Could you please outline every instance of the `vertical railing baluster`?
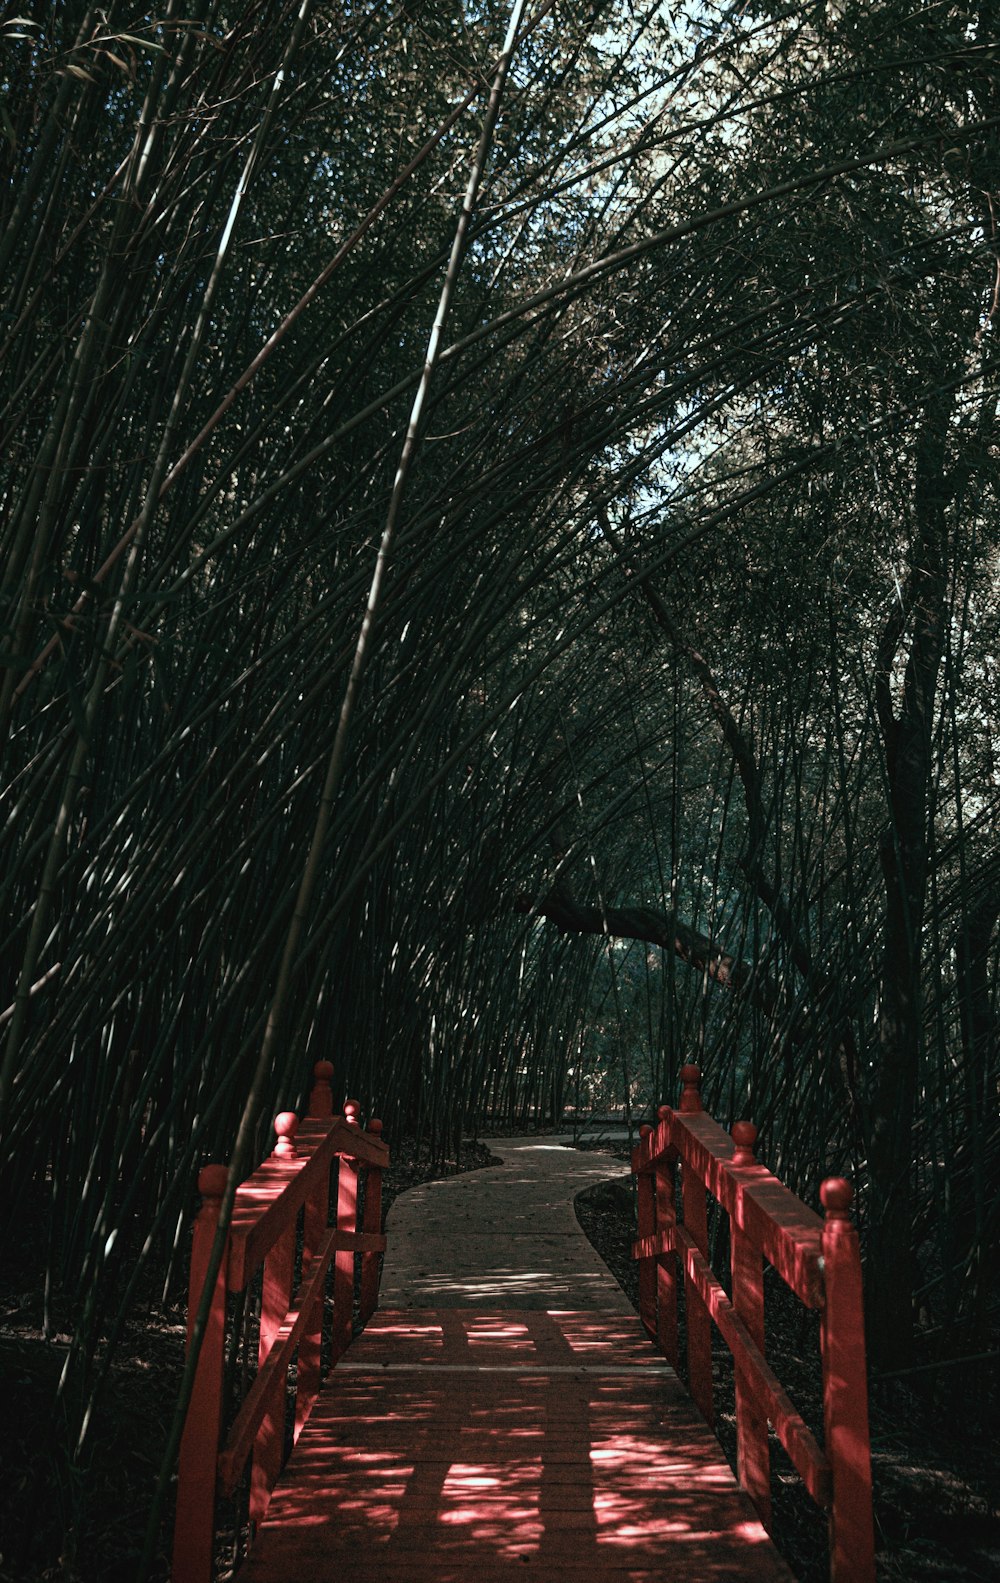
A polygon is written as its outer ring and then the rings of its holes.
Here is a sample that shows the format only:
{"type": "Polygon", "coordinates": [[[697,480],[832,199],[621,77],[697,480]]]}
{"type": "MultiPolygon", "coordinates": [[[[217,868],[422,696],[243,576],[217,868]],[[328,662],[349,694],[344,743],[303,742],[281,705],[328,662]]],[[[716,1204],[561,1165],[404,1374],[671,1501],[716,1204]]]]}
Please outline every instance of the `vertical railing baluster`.
{"type": "MultiPolygon", "coordinates": [[[[708,1309],[688,1274],[685,1261],[685,1304],[690,1394],[709,1425],[714,1423],[712,1380],[711,1323],[708,1309]]],[[[685,1158],[682,1162],[682,1200],[684,1225],[697,1248],[707,1260],[708,1256],[707,1205],[705,1184],[685,1158]]],[[[679,1110],[686,1115],[702,1112],[700,1092],[700,1068],[687,1063],[680,1070],[683,1086],[679,1110]]]]}
{"type": "MultiPolygon", "coordinates": [[[[381,1230],[382,1171],[380,1166],[369,1166],[366,1171],[364,1203],[363,1230],[367,1233],[378,1234],[381,1230]]],[[[371,1252],[361,1254],[361,1291],[360,1314],[362,1324],[366,1324],[377,1306],[379,1283],[379,1254],[371,1252]]],[[[382,1120],[371,1118],[365,1130],[376,1142],[380,1141],[383,1128],[382,1120]]]]}
{"type": "MultiPolygon", "coordinates": [[[[734,1355],[737,1441],[737,1474],[740,1483],[752,1499],[765,1526],[771,1527],[771,1494],[767,1415],[761,1408],[749,1377],[734,1355]]],[[[765,1351],[763,1264],[761,1253],[751,1240],[743,1224],[742,1195],[737,1190],[736,1211],[730,1218],[730,1249],[733,1305],[762,1355],[765,1351]]],[[[752,1171],[756,1164],[753,1151],[758,1131],[754,1124],[745,1121],[734,1124],[732,1131],[735,1148],[732,1164],[736,1169],[752,1171]]]]}
{"type": "MultiPolygon", "coordinates": [[[[298,1347],[296,1403],[294,1436],[297,1440],[315,1402],[320,1386],[323,1315],[323,1294],[319,1293],[298,1347]]],[[[303,1220],[303,1252],[301,1285],[308,1279],[310,1262],[315,1256],[328,1225],[330,1188],[330,1171],[328,1167],[306,1201],[303,1220]]],[[[332,1115],[332,1097],[331,1080],[334,1068],[328,1061],[319,1061],[314,1068],[314,1083],[310,1097],[308,1114],[309,1120],[328,1121],[332,1115]]]]}
{"type": "MultiPolygon", "coordinates": [[[[638,1272],[639,1292],[639,1309],[641,1322],[652,1339],[656,1337],[656,1263],[653,1257],[645,1256],[640,1259],[638,1272]]],[[[636,1178],[637,1203],[636,1207],[638,1236],[640,1240],[654,1236],[656,1229],[656,1210],[654,1177],[651,1170],[643,1170],[636,1178]]],[[[649,1124],[643,1124],[640,1128],[640,1141],[646,1141],[654,1131],[649,1124]]]]}
{"type": "MultiPolygon", "coordinates": [[[[657,1341],[661,1350],[673,1367],[677,1367],[679,1359],[677,1299],[677,1258],[675,1250],[660,1254],[656,1261],[656,1287],[657,1341]]],[[[662,1156],[655,1166],[655,1219],[658,1232],[673,1232],[676,1222],[673,1156],[662,1156]]],[[[669,1106],[663,1105],[657,1110],[660,1127],[669,1122],[672,1112],[669,1106]]]]}
{"type": "MultiPolygon", "coordinates": [[[[262,1519],[283,1462],[287,1380],[286,1370],[277,1375],[271,1388],[266,1411],[255,1441],[251,1477],[250,1522],[256,1526],[262,1519]]],[[[258,1369],[262,1366],[288,1312],[293,1284],[296,1228],[294,1219],[265,1257],[258,1352],[258,1369]]],[[[283,1112],[274,1119],[277,1140],[271,1159],[292,1164],[296,1157],[294,1138],[299,1118],[292,1112],[283,1112]]]]}
{"type": "Polygon", "coordinates": [[[861,1271],[857,1233],[849,1214],[854,1190],[844,1178],[828,1178],[819,1190],[826,1217],[822,1237],[823,1277],[825,1300],[821,1315],[821,1343],[824,1385],[825,1451],[831,1465],[833,1491],[830,1523],[831,1583],[871,1583],[875,1575],[871,1472],[861,1271]]]}
{"type": "MultiPolygon", "coordinates": [[[[353,1330],[355,1254],[353,1249],[339,1249],[335,1255],[334,1274],[333,1332],[333,1361],[335,1362],[351,1342],[353,1330]]],[[[346,1234],[358,1231],[358,1165],[356,1159],[341,1154],[339,1161],[338,1181],[337,1230],[346,1234]]],[[[346,1100],[344,1108],[345,1120],[352,1129],[360,1132],[359,1103],[354,1100],[346,1100]]]]}
{"type": "MultiPolygon", "coordinates": [[[[227,1258],[223,1257],[198,1357],[197,1369],[180,1448],[172,1572],[173,1583],[209,1583],[213,1570],[216,1468],[221,1428],[224,1355],[227,1258]]],[[[200,1303],[228,1175],[227,1166],[215,1164],[202,1167],[197,1182],[203,1201],[194,1225],[189,1288],[187,1346],[191,1346],[193,1325],[200,1303]]]]}

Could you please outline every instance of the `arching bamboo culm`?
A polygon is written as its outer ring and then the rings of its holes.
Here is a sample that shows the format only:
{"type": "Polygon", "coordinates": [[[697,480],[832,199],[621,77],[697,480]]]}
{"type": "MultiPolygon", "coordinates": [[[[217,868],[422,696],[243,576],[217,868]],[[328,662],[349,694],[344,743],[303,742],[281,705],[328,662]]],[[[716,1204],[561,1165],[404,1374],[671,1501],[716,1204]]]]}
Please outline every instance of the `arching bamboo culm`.
{"type": "Polygon", "coordinates": [[[645,1126],[631,1162],[638,1189],[638,1237],[633,1252],[639,1263],[641,1316],[646,1329],[673,1365],[678,1364],[677,1265],[683,1271],[690,1391],[705,1419],[713,1422],[710,1324],[714,1321],[732,1353],[735,1367],[738,1477],[768,1527],[771,1511],[768,1427],[770,1423],[814,1500],[830,1515],[831,1583],[874,1583],[874,1548],[861,1275],[857,1234],[848,1214],[853,1190],[843,1178],[828,1178],[819,1189],[826,1221],[811,1211],[753,1157],[756,1128],[748,1122],[735,1123],[731,1136],[701,1108],[699,1068],[682,1067],[683,1090],[678,1110],[661,1105],[656,1128],[645,1126]],[[805,1306],[820,1311],[824,1404],[824,1448],[820,1448],[765,1359],[763,1263],[766,1259],[805,1306]],[[706,1189],[730,1217],[731,1298],[709,1264],[706,1189]],[[679,1167],[684,1222],[677,1218],[675,1192],[679,1167]]]}

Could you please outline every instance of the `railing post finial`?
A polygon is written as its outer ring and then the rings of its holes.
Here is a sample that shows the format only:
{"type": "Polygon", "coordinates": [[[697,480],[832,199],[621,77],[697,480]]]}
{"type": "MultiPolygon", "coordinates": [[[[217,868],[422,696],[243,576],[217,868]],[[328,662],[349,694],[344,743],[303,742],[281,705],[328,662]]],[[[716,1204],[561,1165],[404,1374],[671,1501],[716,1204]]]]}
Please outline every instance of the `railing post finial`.
{"type": "Polygon", "coordinates": [[[276,1157],[283,1159],[288,1159],[296,1156],[294,1137],[299,1125],[298,1117],[293,1111],[279,1113],[276,1117],[274,1123],[277,1140],[273,1152],[276,1157]]]}
{"type": "Polygon", "coordinates": [[[346,1099],[344,1103],[344,1114],[345,1120],[349,1126],[360,1131],[360,1102],[355,1099],[346,1099]]]}
{"type": "Polygon", "coordinates": [[[827,1223],[850,1220],[850,1207],[854,1196],[852,1184],[842,1177],[831,1177],[823,1181],[820,1190],[820,1199],[826,1214],[827,1223]]]}
{"type": "Polygon", "coordinates": [[[688,1114],[702,1112],[702,1106],[700,1093],[701,1071],[699,1067],[693,1064],[684,1064],[679,1071],[683,1086],[679,1108],[682,1113],[688,1114]]]}
{"type": "Polygon", "coordinates": [[[657,1117],[658,1121],[662,1122],[669,1119],[672,1113],[672,1107],[667,1104],[662,1104],[657,1107],[657,1117]]]}
{"type": "Polygon", "coordinates": [[[739,1167],[757,1164],[754,1154],[754,1146],[758,1134],[758,1130],[755,1125],[748,1121],[740,1121],[733,1124],[731,1134],[735,1147],[732,1164],[739,1167]]]}
{"type": "Polygon", "coordinates": [[[334,1073],[333,1064],[325,1059],[315,1063],[313,1070],[314,1082],[310,1095],[309,1114],[311,1118],[323,1119],[333,1116],[333,1107],[331,1081],[334,1073]]]}
{"type": "Polygon", "coordinates": [[[374,1135],[377,1139],[381,1136],[383,1129],[383,1122],[377,1118],[370,1118],[365,1130],[369,1134],[374,1135]]]}

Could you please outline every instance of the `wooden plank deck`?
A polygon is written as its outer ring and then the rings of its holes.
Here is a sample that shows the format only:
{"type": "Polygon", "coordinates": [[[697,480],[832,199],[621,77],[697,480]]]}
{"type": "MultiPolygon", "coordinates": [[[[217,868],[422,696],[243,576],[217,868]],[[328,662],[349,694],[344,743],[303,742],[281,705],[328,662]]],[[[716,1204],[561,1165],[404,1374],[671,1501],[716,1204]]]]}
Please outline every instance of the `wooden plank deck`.
{"type": "Polygon", "coordinates": [[[791,1583],[792,1575],[776,1553],[688,1395],[630,1312],[446,1308],[379,1311],[335,1368],[293,1453],[239,1580],[247,1583],[494,1583],[527,1576],[559,1583],[649,1583],[682,1577],[690,1583],[791,1583]]]}

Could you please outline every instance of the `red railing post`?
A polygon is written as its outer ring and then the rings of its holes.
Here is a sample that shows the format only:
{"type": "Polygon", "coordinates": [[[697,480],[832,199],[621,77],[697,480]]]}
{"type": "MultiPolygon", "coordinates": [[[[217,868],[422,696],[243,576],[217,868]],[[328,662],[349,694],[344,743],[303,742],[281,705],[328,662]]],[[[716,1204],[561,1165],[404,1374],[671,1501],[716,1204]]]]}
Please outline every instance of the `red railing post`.
{"type": "Polygon", "coordinates": [[[682,1083],[682,1091],[678,1109],[683,1114],[701,1113],[703,1109],[700,1092],[701,1071],[696,1065],[686,1064],[680,1068],[680,1076],[682,1083]]]}
{"type": "Polygon", "coordinates": [[[875,1573],[870,1452],[861,1272],[857,1232],[848,1214],[854,1191],[844,1178],[828,1178],[819,1191],[826,1215],[822,1238],[823,1276],[825,1300],[821,1316],[821,1340],[824,1386],[825,1450],[832,1469],[832,1501],[830,1522],[831,1583],[873,1583],[875,1573]]]}
{"type": "MultiPolygon", "coordinates": [[[[323,1304],[318,1302],[303,1334],[298,1352],[295,1429],[296,1440],[310,1413],[318,1392],[320,1384],[323,1304]]],[[[310,1262],[315,1256],[328,1225],[330,1192],[330,1173],[328,1169],[306,1202],[304,1211],[302,1277],[305,1282],[310,1262]]],[[[332,1115],[332,1097],[331,1080],[334,1069],[329,1061],[318,1061],[314,1067],[314,1082],[310,1097],[308,1115],[309,1120],[327,1121],[332,1115]]]]}
{"type": "Polygon", "coordinates": [[[329,1119],[333,1113],[331,1081],[334,1073],[334,1067],[329,1061],[324,1060],[314,1063],[314,1082],[310,1096],[308,1115],[309,1119],[329,1119]]]}
{"type": "MultiPolygon", "coordinates": [[[[353,1315],[355,1256],[353,1249],[341,1249],[335,1254],[333,1299],[333,1345],[335,1361],[351,1342],[353,1331],[353,1315]]],[[[352,1233],[358,1231],[358,1161],[342,1154],[339,1159],[338,1186],[337,1228],[339,1232],[352,1233]]],[[[346,1100],[344,1108],[345,1121],[353,1129],[360,1132],[359,1103],[355,1100],[346,1100]]]]}
{"type": "MultiPolygon", "coordinates": [[[[379,1254],[374,1252],[364,1252],[361,1259],[361,1282],[360,1311],[362,1324],[366,1324],[377,1306],[379,1283],[379,1254]]],[[[363,1230],[367,1233],[378,1234],[381,1230],[382,1171],[380,1166],[369,1166],[366,1171],[363,1222],[363,1230]]],[[[376,1140],[380,1141],[383,1128],[382,1120],[371,1118],[365,1131],[376,1140]]]]}
{"type": "MultiPolygon", "coordinates": [[[[749,1376],[734,1354],[737,1440],[737,1473],[740,1484],[750,1496],[765,1526],[771,1527],[771,1496],[767,1414],[762,1409],[749,1376]]],[[[742,1199],[738,1190],[734,1214],[730,1218],[732,1297],[734,1308],[763,1357],[765,1353],[763,1266],[761,1253],[746,1233],[743,1222],[742,1199]]],[[[752,1169],[756,1164],[753,1151],[758,1131],[753,1124],[745,1121],[734,1124],[732,1131],[735,1148],[732,1164],[736,1169],[752,1169]]]]}
{"type": "MultiPolygon", "coordinates": [[[[639,1309],[641,1322],[651,1338],[655,1338],[657,1325],[656,1314],[656,1263],[652,1257],[643,1257],[639,1263],[638,1277],[639,1285],[639,1309]]],[[[640,1173],[636,1180],[637,1202],[636,1207],[638,1236],[640,1240],[654,1235],[656,1230],[656,1200],[654,1175],[647,1170],[640,1173]]],[[[640,1139],[644,1140],[652,1134],[653,1127],[644,1123],[640,1128],[640,1139]]]]}
{"type": "MultiPolygon", "coordinates": [[[[268,1405],[255,1441],[251,1480],[249,1516],[252,1524],[257,1525],[262,1519],[281,1468],[283,1456],[287,1374],[278,1374],[269,1393],[268,1405]]],[[[295,1251],[295,1221],[281,1235],[265,1258],[264,1268],[257,1367],[262,1367],[288,1312],[293,1282],[295,1251]]],[[[291,1111],[277,1115],[274,1123],[277,1141],[271,1158],[292,1164],[296,1157],[294,1137],[298,1127],[298,1117],[291,1111]]]]}
{"type": "MultiPolygon", "coordinates": [[[[224,1257],[219,1271],[198,1358],[197,1371],[180,1447],[172,1571],[173,1583],[209,1583],[213,1570],[216,1469],[221,1431],[227,1261],[224,1257]]],[[[198,1188],[204,1200],[195,1221],[191,1259],[188,1307],[188,1349],[201,1298],[228,1174],[227,1166],[216,1164],[203,1167],[198,1176],[198,1188]]]]}
{"type": "MultiPolygon", "coordinates": [[[[656,1292],[657,1338],[659,1347],[674,1368],[678,1366],[677,1273],[676,1252],[662,1253],[656,1260],[656,1292]]],[[[672,1230],[676,1223],[676,1213],[673,1162],[671,1158],[660,1158],[655,1167],[655,1222],[657,1231],[672,1230]]],[[[662,1105],[657,1109],[660,1123],[669,1122],[672,1112],[670,1106],[662,1105]]]]}
{"type": "MultiPolygon", "coordinates": [[[[714,1421],[712,1381],[711,1326],[709,1311],[685,1267],[685,1308],[687,1325],[689,1378],[691,1395],[706,1421],[711,1425],[714,1421]]],[[[708,1250],[706,1186],[685,1157],[682,1161],[682,1199],[684,1224],[698,1250],[707,1260],[708,1250]]],[[[702,1112],[700,1092],[700,1068],[687,1063],[680,1071],[683,1086],[679,1109],[683,1115],[702,1112]]]]}

